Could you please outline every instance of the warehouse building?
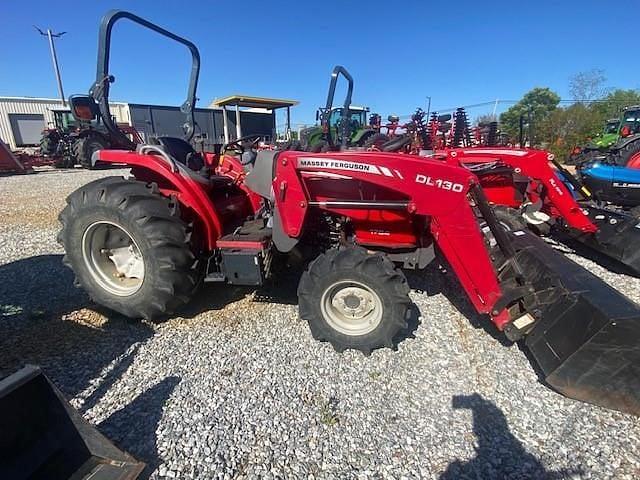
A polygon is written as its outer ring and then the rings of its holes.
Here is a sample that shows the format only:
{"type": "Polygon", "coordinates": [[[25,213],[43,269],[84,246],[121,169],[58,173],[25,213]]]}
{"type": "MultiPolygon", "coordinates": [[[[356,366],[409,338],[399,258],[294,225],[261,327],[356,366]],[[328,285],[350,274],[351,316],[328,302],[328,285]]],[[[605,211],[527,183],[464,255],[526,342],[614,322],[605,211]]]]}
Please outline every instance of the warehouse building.
{"type": "MultiPolygon", "coordinates": [[[[23,97],[0,97],[0,139],[13,150],[23,147],[38,146],[41,137],[42,131],[54,124],[54,111],[69,111],[68,107],[63,106],[62,102],[58,99],[23,97]]],[[[117,122],[130,123],[129,111],[126,103],[117,102],[111,104],[111,111],[117,122]]]]}
{"type": "MultiPolygon", "coordinates": [[[[38,146],[43,130],[54,125],[54,115],[56,111],[69,111],[68,107],[63,106],[59,99],[23,97],[0,97],[0,138],[14,150],[24,147],[38,146]]],[[[236,137],[239,132],[243,135],[259,134],[266,140],[276,139],[276,121],[275,110],[260,108],[226,111],[226,106],[214,106],[213,102],[210,108],[199,108],[195,109],[196,134],[204,138],[207,144],[224,143],[236,137]],[[240,116],[241,129],[239,128],[236,115],[240,116]]],[[[185,121],[185,117],[178,107],[117,102],[110,102],[110,108],[116,122],[133,125],[144,139],[154,136],[183,136],[182,126],[185,121]]],[[[279,99],[276,108],[298,104],[292,100],[283,105],[279,99]]],[[[264,105],[274,104],[274,99],[262,99],[264,105]]],[[[226,98],[244,98],[235,96],[226,98]]]]}

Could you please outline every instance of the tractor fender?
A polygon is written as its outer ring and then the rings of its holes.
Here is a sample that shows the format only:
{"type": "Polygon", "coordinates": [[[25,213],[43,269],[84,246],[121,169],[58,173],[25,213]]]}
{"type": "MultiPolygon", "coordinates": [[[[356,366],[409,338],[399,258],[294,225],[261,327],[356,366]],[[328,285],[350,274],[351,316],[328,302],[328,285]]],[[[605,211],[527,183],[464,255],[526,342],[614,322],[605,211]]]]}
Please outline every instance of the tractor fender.
{"type": "Polygon", "coordinates": [[[193,211],[203,227],[205,244],[210,251],[216,248],[216,243],[222,232],[222,223],[209,198],[205,186],[196,172],[191,173],[188,168],[173,159],[160,149],[149,145],[144,145],[145,153],[120,150],[100,150],[95,152],[92,157],[93,162],[97,161],[121,164],[125,164],[132,169],[132,174],[137,180],[157,183],[162,194],[176,197],[180,204],[193,211]]]}
{"type": "Polygon", "coordinates": [[[290,252],[298,243],[299,239],[290,236],[285,232],[280,214],[278,208],[276,207],[273,215],[272,234],[272,240],[277,250],[282,253],[290,252]]]}
{"type": "Polygon", "coordinates": [[[630,136],[622,138],[612,147],[616,149],[617,150],[619,150],[625,147],[631,143],[640,140],[640,134],[635,134],[630,136]]]}
{"type": "Polygon", "coordinates": [[[352,144],[358,143],[362,140],[375,133],[376,133],[375,130],[371,129],[361,129],[355,133],[351,140],[352,144]]]}
{"type": "Polygon", "coordinates": [[[93,129],[86,129],[79,132],[78,131],[77,137],[78,139],[83,138],[85,138],[91,136],[98,136],[102,138],[105,142],[109,144],[111,143],[107,137],[101,132],[97,130],[93,129]]]}
{"type": "Polygon", "coordinates": [[[305,142],[308,147],[311,147],[319,143],[323,140],[323,133],[321,129],[317,128],[318,129],[314,130],[307,134],[306,138],[306,142],[305,142]]]}

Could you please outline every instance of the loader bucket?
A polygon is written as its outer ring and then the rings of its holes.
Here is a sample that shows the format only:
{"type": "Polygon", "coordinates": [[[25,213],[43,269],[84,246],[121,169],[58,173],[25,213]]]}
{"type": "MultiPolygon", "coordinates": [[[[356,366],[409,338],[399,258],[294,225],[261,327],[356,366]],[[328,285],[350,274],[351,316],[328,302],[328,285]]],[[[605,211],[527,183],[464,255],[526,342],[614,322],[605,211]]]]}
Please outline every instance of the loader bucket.
{"type": "Polygon", "coordinates": [[[517,260],[528,281],[535,289],[535,307],[538,320],[533,329],[526,337],[525,344],[539,365],[546,383],[565,396],[609,408],[640,415],[640,307],[613,288],[530,233],[516,232],[512,237],[517,260]]]}
{"type": "Polygon", "coordinates": [[[29,365],[0,381],[0,479],[82,479],[103,480],[136,479],[145,465],[118,449],[92,426],[66,402],[61,393],[36,366],[29,365]]]}
{"type": "Polygon", "coordinates": [[[568,231],[571,237],[591,248],[623,264],[635,276],[640,276],[640,219],[626,213],[598,207],[585,202],[580,205],[588,215],[590,220],[600,229],[596,234],[579,232],[575,230],[568,231]]]}

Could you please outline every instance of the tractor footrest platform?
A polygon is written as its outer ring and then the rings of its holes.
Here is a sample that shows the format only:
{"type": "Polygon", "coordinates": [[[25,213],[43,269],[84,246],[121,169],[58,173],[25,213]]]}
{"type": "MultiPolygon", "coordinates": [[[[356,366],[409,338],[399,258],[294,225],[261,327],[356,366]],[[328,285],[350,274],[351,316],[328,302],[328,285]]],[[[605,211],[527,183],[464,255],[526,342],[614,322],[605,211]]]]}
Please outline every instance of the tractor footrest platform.
{"type": "Polygon", "coordinates": [[[246,222],[232,233],[222,236],[216,243],[217,247],[221,249],[235,249],[239,248],[248,249],[261,249],[266,248],[271,240],[272,230],[266,226],[263,219],[259,219],[246,222]]]}
{"type": "Polygon", "coordinates": [[[513,239],[517,260],[531,285],[535,288],[537,299],[537,321],[532,330],[526,337],[525,343],[543,372],[546,383],[567,397],[634,414],[640,416],[640,307],[616,290],[594,275],[551,247],[542,240],[528,233],[519,232],[513,239]]]}
{"type": "Polygon", "coordinates": [[[205,281],[222,281],[235,285],[261,285],[264,281],[270,260],[269,247],[271,240],[271,228],[267,227],[263,219],[247,221],[232,233],[222,236],[216,243],[219,252],[216,258],[216,269],[208,274],[205,281]]]}

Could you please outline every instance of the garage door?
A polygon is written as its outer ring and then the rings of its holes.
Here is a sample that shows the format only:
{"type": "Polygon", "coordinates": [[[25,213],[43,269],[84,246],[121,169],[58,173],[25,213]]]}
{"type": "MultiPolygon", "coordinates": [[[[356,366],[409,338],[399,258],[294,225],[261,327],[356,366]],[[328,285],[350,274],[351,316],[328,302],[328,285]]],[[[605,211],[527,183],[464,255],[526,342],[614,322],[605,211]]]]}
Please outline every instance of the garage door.
{"type": "Polygon", "coordinates": [[[42,133],[45,127],[44,114],[9,114],[9,119],[15,142],[18,147],[39,145],[42,133]]]}

